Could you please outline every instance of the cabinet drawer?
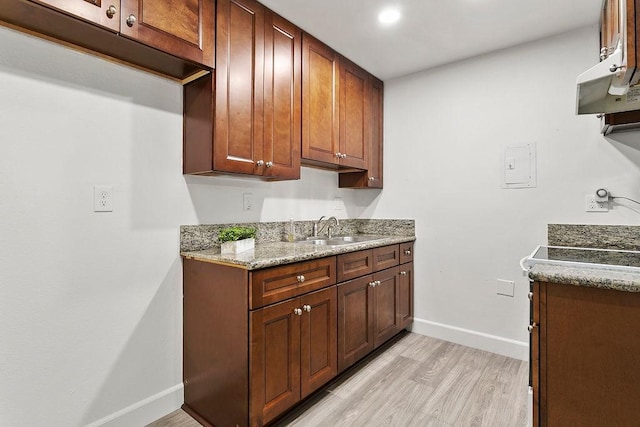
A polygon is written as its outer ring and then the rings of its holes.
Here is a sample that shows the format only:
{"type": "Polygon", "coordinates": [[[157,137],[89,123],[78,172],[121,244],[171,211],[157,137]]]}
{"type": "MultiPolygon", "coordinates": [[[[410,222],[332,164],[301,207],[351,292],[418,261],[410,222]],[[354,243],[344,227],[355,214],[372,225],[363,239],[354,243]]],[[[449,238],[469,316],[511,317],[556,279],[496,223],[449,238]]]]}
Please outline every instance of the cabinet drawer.
{"type": "Polygon", "coordinates": [[[337,258],[337,276],[338,282],[341,282],[369,274],[373,273],[373,250],[365,250],[339,255],[337,258]]]}
{"type": "Polygon", "coordinates": [[[250,309],[254,309],[329,286],[336,284],[336,257],[328,257],[310,261],[297,263],[260,270],[251,273],[250,279],[251,291],[250,309]]]}
{"type": "Polygon", "coordinates": [[[400,264],[402,264],[413,261],[413,248],[414,242],[408,242],[406,243],[402,243],[399,245],[400,251],[400,264]]]}
{"type": "Polygon", "coordinates": [[[373,249],[373,267],[374,271],[379,271],[388,268],[396,266],[399,264],[400,253],[399,250],[399,245],[391,245],[373,249]]]}

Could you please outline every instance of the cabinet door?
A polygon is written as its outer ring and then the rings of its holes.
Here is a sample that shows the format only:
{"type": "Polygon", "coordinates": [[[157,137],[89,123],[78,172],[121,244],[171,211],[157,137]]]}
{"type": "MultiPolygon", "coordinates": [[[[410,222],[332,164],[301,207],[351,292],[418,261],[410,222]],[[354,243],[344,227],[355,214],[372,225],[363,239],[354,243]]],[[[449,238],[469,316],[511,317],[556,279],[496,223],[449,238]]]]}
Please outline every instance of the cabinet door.
{"type": "Polygon", "coordinates": [[[368,156],[370,141],[369,116],[369,94],[368,73],[364,70],[345,58],[341,58],[340,62],[339,113],[339,152],[341,153],[340,166],[363,169],[368,169],[368,156]]]}
{"type": "Polygon", "coordinates": [[[372,276],[370,275],[342,284],[338,286],[338,372],[343,371],[373,350],[374,346],[373,327],[373,295],[372,276]]]}
{"type": "Polygon", "coordinates": [[[398,304],[397,299],[398,293],[398,266],[376,273],[373,277],[375,284],[373,308],[374,318],[373,317],[374,329],[374,347],[377,347],[393,336],[400,330],[399,325],[399,317],[397,312],[398,304]]]}
{"type": "Polygon", "coordinates": [[[327,289],[315,292],[301,297],[303,312],[301,319],[301,398],[304,398],[332,379],[337,375],[337,288],[334,286],[327,289]]]}
{"type": "Polygon", "coordinates": [[[257,162],[266,163],[263,156],[263,92],[264,36],[264,7],[252,0],[217,0],[216,36],[215,119],[213,169],[218,171],[247,174],[262,174],[264,166],[258,166],[257,162]]]}
{"type": "Polygon", "coordinates": [[[116,32],[120,31],[120,0],[99,0],[95,1],[77,0],[30,0],[35,3],[39,3],[53,8],[82,19],[104,27],[116,32]]]}
{"type": "Polygon", "coordinates": [[[300,179],[300,170],[301,128],[302,112],[301,114],[302,33],[299,28],[268,10],[265,17],[264,110],[264,155],[265,167],[263,171],[265,176],[280,179],[300,179]]]}
{"type": "Polygon", "coordinates": [[[214,0],[121,0],[120,27],[121,34],[181,58],[187,59],[214,68],[214,0]]]}
{"type": "Polygon", "coordinates": [[[300,397],[300,318],[302,313],[299,298],[250,312],[251,335],[250,340],[250,355],[251,406],[250,425],[262,425],[267,423],[299,401],[300,397]]]}
{"type": "Polygon", "coordinates": [[[397,313],[398,315],[398,328],[403,329],[409,327],[413,322],[413,299],[414,275],[413,262],[399,266],[398,291],[397,301],[398,305],[397,313]]]}
{"type": "Polygon", "coordinates": [[[370,153],[367,184],[369,188],[383,188],[383,103],[384,89],[383,82],[370,75],[370,107],[369,124],[371,133],[370,148],[370,153]]]}
{"type": "Polygon", "coordinates": [[[303,87],[302,100],[302,158],[325,163],[338,163],[337,155],[339,144],[339,106],[338,97],[340,84],[339,79],[339,61],[336,52],[308,34],[303,34],[303,74],[302,83],[303,87]]]}

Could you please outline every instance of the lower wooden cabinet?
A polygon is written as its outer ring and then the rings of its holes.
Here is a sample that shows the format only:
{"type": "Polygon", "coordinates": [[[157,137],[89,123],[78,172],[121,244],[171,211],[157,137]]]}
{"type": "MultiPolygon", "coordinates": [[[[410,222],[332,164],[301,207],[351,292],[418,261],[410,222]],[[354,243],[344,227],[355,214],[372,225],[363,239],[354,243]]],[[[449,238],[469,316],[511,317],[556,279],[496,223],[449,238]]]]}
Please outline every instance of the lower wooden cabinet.
{"type": "Polygon", "coordinates": [[[336,332],[336,307],[337,303],[336,286],[250,312],[251,334],[250,338],[251,382],[251,425],[261,425],[269,422],[333,378],[337,373],[336,332]]]}
{"type": "Polygon", "coordinates": [[[531,347],[532,381],[534,392],[534,426],[638,426],[637,403],[640,399],[640,343],[637,326],[640,322],[640,293],[543,282],[535,282],[533,289],[533,323],[530,328],[533,343],[531,347]]]}
{"type": "Polygon", "coordinates": [[[412,247],[411,243],[382,247],[250,271],[233,266],[188,259],[184,259],[184,410],[205,425],[228,426],[261,426],[274,421],[292,407],[411,324],[413,309],[413,263],[409,261],[412,247]]]}

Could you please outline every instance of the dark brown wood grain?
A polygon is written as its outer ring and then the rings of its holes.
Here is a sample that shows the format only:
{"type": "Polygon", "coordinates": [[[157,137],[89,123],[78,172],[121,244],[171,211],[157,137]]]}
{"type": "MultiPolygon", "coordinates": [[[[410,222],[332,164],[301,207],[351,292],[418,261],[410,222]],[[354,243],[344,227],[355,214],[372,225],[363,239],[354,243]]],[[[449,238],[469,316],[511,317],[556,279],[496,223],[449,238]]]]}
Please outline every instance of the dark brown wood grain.
{"type": "Polygon", "coordinates": [[[398,267],[387,269],[374,274],[373,279],[376,284],[373,294],[373,319],[374,347],[375,349],[402,329],[399,326],[399,317],[397,311],[399,305],[397,299],[399,295],[398,285],[399,283],[399,272],[398,267]]]}
{"type": "Polygon", "coordinates": [[[303,75],[302,82],[302,159],[316,161],[328,164],[339,164],[336,154],[339,150],[340,131],[339,126],[339,91],[340,87],[339,74],[339,59],[337,53],[327,46],[307,33],[303,33],[302,58],[303,75]]]}
{"type": "Polygon", "coordinates": [[[327,257],[314,260],[257,270],[250,273],[251,293],[250,309],[254,309],[269,304],[281,301],[332,285],[336,283],[336,257],[327,257]]]}
{"type": "Polygon", "coordinates": [[[303,311],[301,318],[301,336],[300,345],[301,363],[300,368],[301,398],[305,398],[337,375],[337,287],[333,286],[329,288],[308,294],[300,298],[302,307],[309,306],[311,311],[303,311]]]}
{"type": "MultiPolygon", "coordinates": [[[[179,40],[161,44],[156,42],[161,39],[128,38],[122,35],[120,24],[121,17],[120,2],[112,2],[100,1],[95,3],[79,0],[43,0],[39,1],[13,0],[0,0],[0,21],[14,25],[25,31],[66,43],[146,69],[176,78],[183,79],[205,69],[214,68],[214,55],[213,0],[200,0],[198,33],[201,43],[196,49],[190,44],[180,44],[179,40]],[[110,19],[107,14],[107,9],[111,6],[116,7],[116,14],[110,19]]],[[[181,15],[173,16],[172,25],[180,27],[183,23],[181,15]]],[[[161,2],[151,2],[149,9],[151,16],[155,7],[165,7],[161,2]]]]}
{"type": "Polygon", "coordinates": [[[268,178],[279,179],[300,179],[300,171],[302,124],[302,30],[271,11],[267,10],[265,15],[264,98],[264,125],[263,154],[265,162],[271,161],[274,166],[262,168],[263,175],[268,178]]]}
{"type": "Polygon", "coordinates": [[[402,264],[413,261],[413,250],[414,242],[405,242],[407,243],[402,243],[399,245],[400,251],[400,264],[402,264]]]}
{"type": "Polygon", "coordinates": [[[413,304],[414,274],[413,261],[399,266],[397,306],[398,326],[399,329],[403,329],[409,327],[413,322],[413,304]]]}
{"type": "Polygon", "coordinates": [[[213,117],[214,81],[212,73],[186,84],[183,88],[183,111],[183,174],[198,174],[211,172],[213,163],[213,147],[212,143],[213,127],[213,117]]]}
{"type": "Polygon", "coordinates": [[[640,372],[638,368],[640,361],[640,342],[636,328],[640,320],[640,294],[628,292],[549,283],[540,283],[540,369],[539,373],[540,403],[540,426],[574,425],[587,426],[615,425],[619,426],[636,425],[638,420],[636,404],[640,399],[640,372]]]}
{"type": "Polygon", "coordinates": [[[399,245],[391,245],[387,246],[379,247],[373,249],[373,271],[378,271],[398,265],[400,260],[399,245]]]}
{"type": "Polygon", "coordinates": [[[337,256],[337,281],[342,282],[361,276],[369,274],[373,272],[373,250],[365,250],[343,254],[337,256]]]}
{"type": "Polygon", "coordinates": [[[300,316],[295,314],[294,310],[300,308],[300,299],[297,298],[250,312],[251,333],[250,337],[251,383],[251,405],[250,426],[260,426],[267,423],[292,406],[300,400],[300,316]]]}
{"type": "Polygon", "coordinates": [[[370,122],[369,112],[370,92],[368,81],[368,74],[365,70],[346,58],[340,57],[339,113],[339,152],[347,156],[339,160],[339,166],[366,170],[368,166],[371,133],[369,128],[370,122]]]}
{"type": "Polygon", "coordinates": [[[248,299],[246,283],[247,279],[247,271],[241,269],[185,259],[183,263],[184,283],[184,333],[183,337],[184,355],[183,365],[185,405],[203,418],[216,425],[233,425],[246,426],[248,422],[248,342],[246,338],[248,329],[248,299]]]}
{"type": "Polygon", "coordinates": [[[373,287],[370,285],[374,278],[369,275],[338,285],[338,372],[342,372],[374,349],[373,296],[373,287]]]}

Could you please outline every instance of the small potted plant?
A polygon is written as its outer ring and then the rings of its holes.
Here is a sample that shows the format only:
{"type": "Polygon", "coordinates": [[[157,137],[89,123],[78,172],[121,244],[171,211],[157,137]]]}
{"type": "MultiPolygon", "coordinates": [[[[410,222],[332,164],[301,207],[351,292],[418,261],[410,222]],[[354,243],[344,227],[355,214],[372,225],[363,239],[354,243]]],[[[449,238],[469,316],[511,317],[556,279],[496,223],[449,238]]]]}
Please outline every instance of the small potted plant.
{"type": "Polygon", "coordinates": [[[218,234],[218,239],[221,244],[221,254],[235,254],[249,250],[254,248],[255,245],[256,229],[251,227],[233,226],[222,229],[218,234]]]}

